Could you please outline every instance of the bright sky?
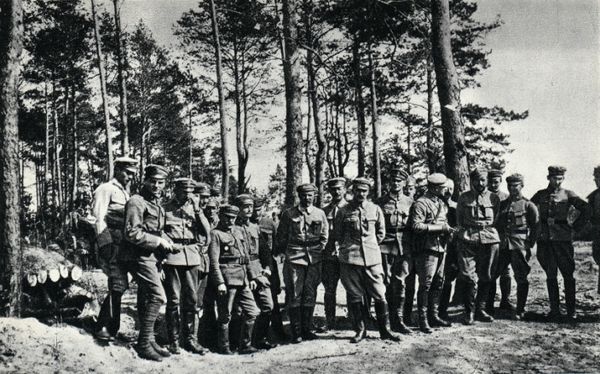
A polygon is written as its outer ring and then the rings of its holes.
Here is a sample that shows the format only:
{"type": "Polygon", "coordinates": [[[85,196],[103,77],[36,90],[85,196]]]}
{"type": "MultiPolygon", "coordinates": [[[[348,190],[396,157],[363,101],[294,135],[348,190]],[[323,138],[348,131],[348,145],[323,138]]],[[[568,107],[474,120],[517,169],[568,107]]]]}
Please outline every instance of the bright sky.
{"type": "MultiPolygon", "coordinates": [[[[525,192],[528,196],[546,185],[547,165],[560,164],[568,168],[565,186],[584,196],[593,190],[592,170],[600,161],[600,0],[478,0],[480,20],[491,20],[499,13],[505,24],[489,36],[487,43],[492,52],[491,67],[481,79],[482,87],[475,92],[463,92],[463,102],[473,101],[486,105],[498,105],[519,111],[529,110],[529,119],[505,127],[515,150],[508,158],[507,173],[520,172],[525,176],[525,192]]],[[[184,11],[196,6],[199,1],[183,0],[125,0],[122,11],[125,25],[133,25],[141,18],[148,24],[158,41],[168,46],[174,43],[171,27],[184,11]]],[[[249,173],[253,175],[252,182],[264,189],[276,162],[283,163],[282,155],[274,156],[273,149],[279,145],[259,149],[249,161],[249,173]]]]}

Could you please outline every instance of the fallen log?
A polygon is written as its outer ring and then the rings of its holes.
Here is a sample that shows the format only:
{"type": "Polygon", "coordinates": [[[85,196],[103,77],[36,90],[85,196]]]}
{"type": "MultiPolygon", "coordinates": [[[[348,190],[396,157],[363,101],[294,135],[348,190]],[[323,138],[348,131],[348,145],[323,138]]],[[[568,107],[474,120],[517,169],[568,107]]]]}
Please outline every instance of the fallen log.
{"type": "Polygon", "coordinates": [[[48,275],[48,274],[47,270],[39,270],[37,273],[37,282],[38,284],[42,284],[46,283],[48,275]]]}
{"type": "Polygon", "coordinates": [[[61,278],[60,273],[58,269],[51,269],[49,270],[48,271],[48,278],[49,278],[51,282],[56,283],[61,278]]]}
{"type": "Polygon", "coordinates": [[[37,284],[37,274],[33,273],[28,273],[26,276],[26,280],[29,287],[35,287],[37,284]]]}
{"type": "Polygon", "coordinates": [[[65,265],[60,265],[59,267],[59,271],[61,278],[65,279],[69,279],[69,268],[65,265]]]}
{"type": "Polygon", "coordinates": [[[83,272],[81,268],[77,266],[73,266],[70,271],[70,277],[73,281],[77,281],[80,279],[81,279],[83,272]]]}

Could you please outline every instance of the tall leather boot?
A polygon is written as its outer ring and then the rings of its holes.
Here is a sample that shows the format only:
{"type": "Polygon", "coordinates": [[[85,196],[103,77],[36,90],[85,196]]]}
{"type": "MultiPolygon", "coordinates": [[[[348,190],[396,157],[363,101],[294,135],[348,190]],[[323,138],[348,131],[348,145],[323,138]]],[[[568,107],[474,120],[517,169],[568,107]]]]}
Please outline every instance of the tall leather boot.
{"type": "Polygon", "coordinates": [[[526,305],[528,295],[529,285],[528,283],[517,284],[517,305],[515,313],[515,319],[522,320],[524,316],[525,305],[526,305]]]}
{"type": "Polygon", "coordinates": [[[375,306],[377,322],[377,326],[380,334],[380,338],[384,340],[400,341],[400,338],[393,334],[389,330],[389,319],[388,306],[385,301],[376,301],[375,306]]]}
{"type": "Polygon", "coordinates": [[[251,345],[255,321],[254,317],[253,319],[245,319],[242,323],[241,330],[241,334],[238,352],[240,354],[252,354],[258,352],[258,349],[251,345]]]}
{"type": "Polygon", "coordinates": [[[394,312],[397,310],[397,305],[396,300],[393,296],[393,293],[390,284],[386,285],[386,294],[385,292],[386,299],[388,306],[388,308],[391,312],[389,316],[389,320],[391,329],[392,331],[396,331],[398,329],[398,325],[399,323],[397,313],[394,312]]]}
{"type": "Polygon", "coordinates": [[[454,293],[449,305],[452,306],[457,306],[465,303],[464,297],[468,293],[470,288],[465,280],[460,277],[457,277],[455,282],[454,289],[454,293]]]}
{"type": "Polygon", "coordinates": [[[199,319],[197,313],[193,311],[188,311],[184,313],[183,328],[183,348],[188,351],[192,353],[203,355],[207,352],[199,343],[198,340],[198,329],[199,319]]]}
{"type": "Polygon", "coordinates": [[[500,277],[500,286],[501,296],[500,309],[508,311],[513,311],[514,309],[510,301],[510,297],[512,282],[510,275],[504,275],[500,277]]]}
{"type": "Polygon", "coordinates": [[[395,301],[394,308],[391,308],[391,313],[394,317],[395,325],[391,322],[392,318],[390,319],[390,323],[392,331],[397,332],[404,334],[411,334],[412,330],[408,328],[404,322],[404,310],[405,302],[404,293],[405,295],[404,285],[399,282],[397,283],[393,283],[392,288],[392,297],[395,301]]]}
{"type": "Polygon", "coordinates": [[[162,361],[162,356],[158,353],[157,353],[152,344],[154,337],[154,325],[160,309],[160,304],[155,302],[147,302],[144,308],[144,314],[140,317],[141,323],[137,346],[137,350],[140,357],[146,359],[154,361],[162,361]]]}
{"type": "Polygon", "coordinates": [[[219,323],[218,327],[217,338],[217,347],[218,353],[225,355],[231,355],[232,351],[230,350],[229,339],[229,323],[219,323]]]}
{"type": "Polygon", "coordinates": [[[436,286],[432,286],[432,288],[429,292],[428,309],[428,320],[431,326],[436,327],[450,327],[451,323],[444,319],[439,316],[439,303],[441,295],[441,284],[436,286]]]}
{"type": "Polygon", "coordinates": [[[547,319],[551,321],[555,321],[559,319],[561,315],[559,307],[559,293],[558,282],[556,278],[554,279],[547,279],[546,284],[547,282],[548,297],[549,295],[550,311],[548,315],[547,314],[547,319]]]}
{"type": "Polygon", "coordinates": [[[448,308],[451,294],[452,290],[452,283],[444,281],[442,290],[439,301],[438,309],[440,318],[447,320],[449,317],[448,312],[448,308]]]}
{"type": "Polygon", "coordinates": [[[118,333],[120,328],[121,312],[121,305],[122,293],[112,291],[110,294],[111,297],[112,317],[108,327],[110,332],[111,336],[116,337],[118,333]]]}
{"type": "Polygon", "coordinates": [[[412,316],[415,294],[415,275],[410,275],[406,277],[405,284],[405,296],[403,314],[404,321],[405,325],[413,325],[412,316]]]}
{"type": "Polygon", "coordinates": [[[463,298],[465,309],[465,315],[463,323],[466,325],[473,325],[474,321],[475,313],[475,301],[476,291],[475,284],[470,282],[462,281],[462,289],[464,290],[464,294],[463,298]]]}
{"type": "Polygon", "coordinates": [[[285,330],[283,326],[283,321],[281,312],[278,307],[272,311],[271,316],[271,326],[276,337],[281,341],[288,341],[289,337],[285,330]]]}
{"type": "Polygon", "coordinates": [[[427,317],[427,312],[428,292],[420,289],[417,293],[417,304],[418,318],[419,330],[424,333],[428,334],[433,333],[429,325],[427,317]]]}
{"type": "Polygon", "coordinates": [[[486,313],[492,316],[495,314],[495,299],[497,291],[497,289],[496,280],[495,280],[489,283],[489,291],[487,295],[487,300],[486,300],[484,309],[486,313]]]}
{"type": "Polygon", "coordinates": [[[288,311],[289,315],[291,331],[292,338],[291,339],[291,343],[296,344],[302,342],[301,323],[301,307],[296,307],[292,308],[290,307],[288,311]]]}
{"type": "Polygon", "coordinates": [[[336,293],[325,293],[324,298],[324,306],[325,310],[326,324],[322,330],[324,332],[335,329],[336,315],[336,293]]]}
{"type": "Polygon", "coordinates": [[[256,321],[254,328],[254,347],[261,349],[269,349],[274,348],[275,345],[271,344],[268,339],[269,326],[271,319],[271,312],[261,312],[256,321]]]}
{"type": "Polygon", "coordinates": [[[352,318],[352,322],[354,333],[355,331],[355,336],[351,338],[351,343],[357,343],[366,337],[366,330],[364,318],[363,313],[363,309],[362,302],[357,303],[352,303],[348,304],[349,310],[352,318]]]}
{"type": "Polygon", "coordinates": [[[168,349],[170,353],[175,354],[180,354],[179,340],[179,336],[180,318],[178,309],[166,310],[166,320],[167,330],[169,345],[168,349]]]}
{"type": "Polygon", "coordinates": [[[302,309],[301,324],[301,335],[303,340],[314,340],[319,338],[312,330],[312,324],[314,312],[314,306],[308,307],[303,305],[302,309]]]}
{"type": "Polygon", "coordinates": [[[100,341],[104,342],[108,342],[114,340],[114,334],[111,333],[111,323],[112,303],[110,291],[106,296],[103,302],[99,313],[97,319],[94,337],[100,341]]]}
{"type": "Polygon", "coordinates": [[[475,316],[476,320],[483,322],[493,322],[493,317],[489,315],[486,311],[486,303],[489,295],[491,284],[490,282],[479,282],[478,287],[476,299],[476,311],[475,316]]]}
{"type": "Polygon", "coordinates": [[[567,320],[571,322],[575,322],[577,318],[576,311],[576,283],[574,278],[569,279],[565,277],[564,282],[565,302],[567,310],[567,320]]]}

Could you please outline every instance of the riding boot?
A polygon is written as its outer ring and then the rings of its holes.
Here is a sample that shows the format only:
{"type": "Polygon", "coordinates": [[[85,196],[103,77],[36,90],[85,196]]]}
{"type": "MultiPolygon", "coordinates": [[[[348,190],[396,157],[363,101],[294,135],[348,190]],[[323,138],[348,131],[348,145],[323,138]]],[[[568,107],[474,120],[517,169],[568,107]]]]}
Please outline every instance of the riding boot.
{"type": "Polygon", "coordinates": [[[275,347],[275,345],[271,344],[268,339],[269,326],[271,319],[271,312],[263,312],[257,317],[254,330],[254,347],[261,349],[270,349],[275,347]]]}
{"type": "Polygon", "coordinates": [[[111,302],[111,294],[109,293],[105,298],[103,302],[99,313],[97,319],[96,325],[96,329],[94,333],[94,337],[100,341],[107,342],[113,340],[114,336],[111,332],[111,309],[112,311],[111,302]]]}
{"type": "Polygon", "coordinates": [[[161,361],[162,357],[154,348],[152,344],[154,337],[154,325],[160,309],[160,304],[155,302],[148,302],[144,307],[144,314],[140,316],[141,327],[138,338],[137,349],[139,356],[142,358],[155,361],[161,361]]]}
{"type": "Polygon", "coordinates": [[[567,318],[570,322],[574,322],[577,318],[576,311],[576,284],[574,278],[569,279],[565,277],[564,282],[565,302],[567,310],[567,318]]]}
{"type": "Polygon", "coordinates": [[[463,298],[465,309],[465,315],[463,323],[466,325],[473,325],[474,321],[475,311],[475,298],[476,290],[475,285],[476,284],[464,281],[460,281],[462,282],[462,287],[464,294],[463,298]]]}
{"type": "Polygon", "coordinates": [[[491,282],[480,282],[478,285],[478,289],[476,299],[476,310],[475,317],[478,321],[485,322],[493,322],[493,317],[489,315],[486,311],[486,302],[490,292],[491,282]]]}
{"type": "Polygon", "coordinates": [[[169,344],[168,351],[173,354],[180,354],[179,341],[179,336],[180,318],[178,309],[166,310],[166,321],[169,344]]]}
{"type": "Polygon", "coordinates": [[[448,313],[448,309],[452,288],[452,284],[453,283],[444,281],[442,291],[440,296],[439,305],[439,316],[443,319],[447,319],[449,318],[448,313]]]}
{"type": "Polygon", "coordinates": [[[500,276],[500,286],[501,296],[500,309],[508,311],[512,311],[514,310],[513,306],[510,302],[510,297],[512,281],[510,276],[500,276]]]}
{"type": "Polygon", "coordinates": [[[348,304],[349,309],[352,320],[353,329],[356,335],[351,339],[351,343],[359,343],[362,339],[366,337],[366,330],[364,318],[363,314],[363,310],[362,301],[357,303],[352,303],[348,304]]]}
{"type": "Polygon", "coordinates": [[[515,313],[515,319],[519,320],[523,319],[524,315],[525,305],[526,305],[529,287],[529,283],[522,283],[517,285],[517,307],[515,313]]]}
{"type": "Polygon", "coordinates": [[[110,332],[111,336],[116,337],[119,331],[120,327],[121,309],[121,305],[122,293],[111,291],[110,294],[111,297],[112,317],[108,327],[110,332]]]}
{"type": "Polygon", "coordinates": [[[433,333],[428,323],[427,314],[427,308],[428,292],[420,289],[417,293],[417,304],[418,318],[419,330],[424,333],[428,334],[433,333]]]}
{"type": "Polygon", "coordinates": [[[232,351],[230,350],[229,339],[229,323],[219,323],[218,327],[217,342],[217,347],[218,353],[225,355],[231,355],[232,351]]]}
{"type": "Polygon", "coordinates": [[[376,301],[375,306],[377,322],[377,326],[380,334],[380,338],[384,340],[400,341],[400,338],[393,334],[389,330],[389,319],[388,306],[385,301],[376,301]]]}
{"type": "Polygon", "coordinates": [[[555,320],[559,319],[561,315],[559,307],[559,292],[558,283],[557,279],[547,279],[547,285],[550,307],[550,311],[547,316],[548,320],[555,320]]]}
{"type": "Polygon", "coordinates": [[[325,310],[326,324],[322,330],[324,332],[335,329],[336,315],[336,293],[325,293],[324,298],[324,306],[325,310]]]}
{"type": "Polygon", "coordinates": [[[296,344],[302,342],[301,325],[301,307],[293,307],[295,308],[290,307],[288,311],[289,315],[291,332],[291,340],[293,344],[296,344]]]}
{"type": "Polygon", "coordinates": [[[451,306],[457,306],[465,303],[464,297],[468,293],[470,288],[465,280],[460,277],[457,277],[455,282],[454,289],[454,293],[452,299],[449,304],[451,306]]]}
{"type": "Polygon", "coordinates": [[[485,303],[484,309],[487,314],[491,316],[495,315],[495,299],[497,291],[497,287],[495,279],[494,281],[490,282],[489,285],[489,291],[487,294],[487,299],[485,303]]]}
{"type": "Polygon", "coordinates": [[[391,309],[391,315],[394,315],[394,319],[390,318],[390,322],[391,327],[392,331],[397,332],[404,334],[411,334],[412,330],[405,325],[404,320],[404,307],[405,303],[404,294],[404,286],[400,283],[395,283],[392,288],[393,292],[392,297],[395,301],[394,308],[391,309]],[[395,321],[395,325],[391,323],[392,319],[395,321]]]}
{"type": "Polygon", "coordinates": [[[242,323],[240,340],[238,352],[240,354],[252,354],[258,352],[258,348],[257,350],[252,344],[252,339],[255,322],[255,319],[245,319],[242,323]]]}
{"type": "Polygon", "coordinates": [[[284,341],[288,340],[290,338],[289,337],[285,330],[283,326],[283,322],[281,312],[277,307],[277,311],[275,308],[271,314],[271,326],[275,335],[279,340],[284,341]]]}
{"type": "Polygon", "coordinates": [[[188,351],[192,353],[203,355],[206,353],[206,349],[199,344],[198,339],[198,327],[199,321],[198,314],[193,311],[188,311],[184,313],[183,328],[183,348],[188,351]]]}
{"type": "Polygon", "coordinates": [[[310,307],[304,306],[302,307],[301,326],[301,335],[303,340],[313,340],[318,339],[318,336],[312,332],[312,325],[314,310],[314,306],[310,307]]]}
{"type": "Polygon", "coordinates": [[[450,327],[451,323],[447,320],[443,319],[439,316],[439,302],[441,295],[441,290],[437,287],[433,288],[429,291],[428,310],[428,321],[432,327],[450,327]]]}
{"type": "Polygon", "coordinates": [[[415,276],[408,275],[405,280],[405,297],[404,302],[403,317],[405,325],[413,325],[412,316],[415,294],[415,276]]]}

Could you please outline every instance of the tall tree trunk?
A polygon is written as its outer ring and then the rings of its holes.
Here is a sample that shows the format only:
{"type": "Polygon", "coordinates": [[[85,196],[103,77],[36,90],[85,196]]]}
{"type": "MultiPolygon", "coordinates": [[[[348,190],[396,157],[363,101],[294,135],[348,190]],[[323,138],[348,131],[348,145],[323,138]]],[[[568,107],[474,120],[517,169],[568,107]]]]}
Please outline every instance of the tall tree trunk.
{"type": "Polygon", "coordinates": [[[304,154],[309,175],[309,179],[310,183],[314,183],[315,179],[314,170],[313,165],[311,161],[310,149],[311,143],[311,133],[312,111],[312,106],[310,98],[310,93],[311,92],[307,91],[307,109],[306,132],[306,139],[304,143],[304,154]]]}
{"type": "Polygon", "coordinates": [[[227,201],[229,197],[229,167],[228,152],[227,127],[226,122],[224,90],[222,78],[222,64],[220,40],[215,3],[215,0],[210,0],[213,43],[215,49],[217,82],[217,86],[219,101],[220,130],[221,140],[221,153],[222,181],[221,192],[224,201],[227,201]]]}
{"type": "MultiPolygon", "coordinates": [[[[307,49],[307,61],[306,61],[308,73],[308,91],[313,110],[313,120],[315,131],[315,135],[317,143],[317,149],[315,157],[315,182],[320,191],[325,178],[324,165],[325,167],[325,153],[326,141],[319,115],[320,109],[317,92],[316,76],[316,72],[313,64],[314,60],[314,53],[313,51],[316,46],[313,35],[312,24],[312,1],[308,1],[306,9],[306,37],[310,48],[307,49]]],[[[321,204],[321,194],[318,194],[317,205],[321,204]]]]}
{"type": "Polygon", "coordinates": [[[353,56],[352,54],[353,77],[355,88],[355,108],[357,117],[358,143],[358,176],[365,176],[366,143],[366,132],[365,105],[363,99],[360,60],[360,42],[356,36],[353,41],[352,50],[353,56]]]}
{"type": "Polygon", "coordinates": [[[62,199],[63,195],[62,182],[62,173],[60,161],[60,152],[62,147],[59,142],[59,130],[58,109],[58,105],[55,98],[55,100],[53,104],[54,108],[53,107],[54,134],[53,138],[54,160],[54,167],[55,173],[54,177],[56,186],[56,195],[55,203],[58,210],[59,216],[62,216],[62,199]]]}
{"type": "Polygon", "coordinates": [[[434,69],[431,54],[427,58],[427,130],[426,145],[427,163],[430,174],[436,172],[436,162],[437,158],[433,149],[434,119],[434,106],[433,102],[435,79],[433,69],[434,69]]]}
{"type": "Polygon", "coordinates": [[[370,80],[371,106],[373,152],[373,163],[374,195],[376,198],[380,198],[382,193],[381,178],[381,166],[380,159],[379,140],[380,134],[378,108],[377,101],[375,68],[372,53],[372,47],[369,43],[368,60],[369,60],[370,80]]]}
{"type": "Polygon", "coordinates": [[[444,142],[444,150],[445,164],[447,176],[455,182],[455,194],[461,193],[469,189],[467,154],[465,143],[464,126],[461,115],[460,90],[458,77],[454,63],[451,46],[449,0],[431,0],[432,24],[432,52],[435,69],[438,95],[442,120],[442,126],[444,142]]]}
{"type": "Polygon", "coordinates": [[[72,101],[71,110],[73,135],[72,140],[73,163],[72,176],[72,181],[70,199],[69,203],[70,211],[74,211],[74,203],[77,197],[78,187],[79,173],[78,156],[79,158],[78,149],[78,126],[77,122],[76,101],[76,93],[73,88],[72,95],[72,101]]]}
{"type": "Polygon", "coordinates": [[[46,80],[44,83],[44,99],[45,121],[45,148],[44,157],[45,155],[44,164],[43,189],[42,204],[42,208],[43,216],[45,216],[48,204],[48,197],[49,193],[48,184],[48,175],[50,172],[50,104],[48,98],[48,83],[46,80]]]}
{"type": "Polygon", "coordinates": [[[244,131],[247,112],[245,107],[242,109],[242,105],[245,105],[245,99],[243,99],[244,91],[241,86],[245,87],[244,80],[243,66],[241,67],[243,56],[239,53],[237,39],[233,44],[234,53],[233,51],[234,98],[235,106],[236,144],[237,156],[238,160],[237,187],[238,194],[245,193],[245,171],[247,162],[246,151],[244,144],[244,131]],[[244,115],[241,113],[244,109],[244,115]]]}
{"type": "Polygon", "coordinates": [[[189,114],[189,134],[190,138],[189,143],[189,168],[188,172],[189,178],[193,178],[193,138],[194,140],[193,134],[192,113],[192,109],[190,109],[189,114]]]}
{"type": "Polygon", "coordinates": [[[125,56],[126,52],[122,38],[121,31],[120,9],[119,0],[113,0],[115,23],[115,36],[117,60],[117,65],[120,105],[120,111],[122,143],[121,151],[123,156],[129,156],[129,142],[128,119],[127,93],[125,63],[125,56]]]}
{"type": "Polygon", "coordinates": [[[2,305],[2,315],[9,316],[18,316],[20,311],[21,282],[22,276],[22,259],[20,231],[19,172],[18,133],[18,90],[21,65],[21,54],[23,46],[23,22],[22,5],[20,0],[1,0],[0,5],[0,236],[0,277],[2,289],[2,297],[7,303],[2,305]]]}
{"type": "Polygon", "coordinates": [[[107,163],[106,167],[107,173],[107,179],[110,180],[113,176],[113,157],[112,134],[112,130],[110,124],[106,83],[106,73],[104,65],[104,59],[101,47],[97,12],[95,0],[91,0],[92,15],[94,28],[94,37],[96,49],[97,65],[99,70],[101,97],[102,101],[104,125],[106,136],[106,143],[107,163]]]}
{"type": "Polygon", "coordinates": [[[301,183],[303,163],[302,140],[301,87],[300,88],[301,76],[301,57],[298,47],[298,5],[296,0],[283,0],[283,31],[285,43],[285,57],[283,65],[284,71],[286,102],[286,197],[285,202],[286,206],[292,206],[294,203],[294,194],[296,186],[301,183]]]}

